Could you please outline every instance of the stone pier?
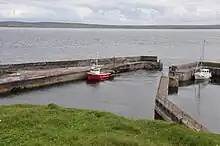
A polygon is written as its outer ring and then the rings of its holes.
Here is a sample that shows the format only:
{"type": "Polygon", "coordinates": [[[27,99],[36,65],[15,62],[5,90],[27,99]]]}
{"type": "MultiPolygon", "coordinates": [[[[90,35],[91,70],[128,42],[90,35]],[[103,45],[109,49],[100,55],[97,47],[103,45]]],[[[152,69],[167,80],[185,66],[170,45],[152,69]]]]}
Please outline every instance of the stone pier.
{"type": "MultiPolygon", "coordinates": [[[[24,64],[10,64],[0,65],[0,72],[1,70],[0,79],[0,94],[6,94],[17,91],[25,90],[57,84],[76,81],[77,80],[85,80],[87,76],[87,72],[89,71],[91,64],[96,59],[88,59],[86,60],[60,61],[50,62],[22,63],[24,64]]],[[[156,56],[136,56],[134,57],[120,57],[106,58],[98,59],[99,64],[102,70],[113,70],[117,73],[141,69],[150,70],[163,70],[163,64],[159,61],[158,61],[156,56]]]]}
{"type": "Polygon", "coordinates": [[[185,125],[186,126],[197,131],[204,131],[209,132],[208,129],[199,123],[189,115],[185,112],[179,108],[168,99],[168,93],[169,77],[163,76],[162,76],[160,80],[156,98],[155,101],[155,115],[159,116],[165,120],[174,122],[185,125]]]}
{"type": "MultiPolygon", "coordinates": [[[[185,64],[179,65],[173,65],[169,67],[169,76],[172,77],[174,77],[172,76],[178,77],[179,82],[181,85],[191,81],[194,80],[194,75],[196,67],[196,66],[201,64],[201,62],[194,62],[192,63],[185,64]]],[[[204,61],[206,62],[202,62],[202,63],[204,67],[210,69],[210,71],[212,74],[212,79],[215,79],[220,77],[220,63],[216,62],[212,62],[204,61]]]]}

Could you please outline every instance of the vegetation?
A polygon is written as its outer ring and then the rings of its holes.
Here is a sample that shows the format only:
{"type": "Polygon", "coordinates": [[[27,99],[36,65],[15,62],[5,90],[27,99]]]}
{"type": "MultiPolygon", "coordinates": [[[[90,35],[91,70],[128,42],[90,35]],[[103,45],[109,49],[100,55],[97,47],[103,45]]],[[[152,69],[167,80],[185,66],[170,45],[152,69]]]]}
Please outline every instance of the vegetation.
{"type": "Polygon", "coordinates": [[[26,146],[33,145],[55,145],[59,146],[70,145],[83,145],[87,146],[91,145],[102,146],[107,145],[116,146],[139,146],[137,145],[150,146],[215,146],[220,144],[220,135],[216,135],[212,134],[195,132],[182,126],[161,121],[131,120],[108,113],[88,110],[70,109],[60,107],[53,104],[46,106],[23,105],[3,106],[0,107],[0,145],[4,146],[10,146],[8,145],[17,146],[22,145],[26,146]]]}
{"type": "Polygon", "coordinates": [[[4,22],[0,22],[0,27],[30,27],[49,28],[106,28],[110,29],[111,28],[116,29],[114,28],[125,29],[220,29],[220,25],[110,25],[92,24],[74,23],[68,23],[50,22],[27,22],[9,21],[2,21],[4,22]]]}

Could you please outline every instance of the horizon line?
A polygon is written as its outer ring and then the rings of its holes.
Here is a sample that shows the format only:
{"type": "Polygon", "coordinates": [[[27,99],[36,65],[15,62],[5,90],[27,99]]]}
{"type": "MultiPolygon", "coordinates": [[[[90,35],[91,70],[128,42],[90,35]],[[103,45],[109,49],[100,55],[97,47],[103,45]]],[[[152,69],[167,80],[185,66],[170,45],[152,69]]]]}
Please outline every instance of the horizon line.
{"type": "Polygon", "coordinates": [[[65,24],[76,24],[91,25],[97,25],[112,26],[213,26],[220,25],[220,24],[108,24],[92,23],[76,22],[67,22],[51,21],[25,21],[9,20],[0,20],[0,23],[9,22],[13,23],[11,22],[25,23],[50,23],[65,24]]]}

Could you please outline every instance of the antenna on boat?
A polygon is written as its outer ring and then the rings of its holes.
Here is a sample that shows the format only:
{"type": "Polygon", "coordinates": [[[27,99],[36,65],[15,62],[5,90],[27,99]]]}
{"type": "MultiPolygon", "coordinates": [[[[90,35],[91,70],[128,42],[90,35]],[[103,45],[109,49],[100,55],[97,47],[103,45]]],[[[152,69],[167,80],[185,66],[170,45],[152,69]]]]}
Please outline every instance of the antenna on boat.
{"type": "Polygon", "coordinates": [[[203,67],[201,66],[203,65],[202,62],[204,59],[204,52],[206,41],[205,40],[203,41],[202,52],[201,51],[202,55],[200,57],[200,62],[199,60],[196,66],[195,70],[199,69],[199,66],[203,67]]]}

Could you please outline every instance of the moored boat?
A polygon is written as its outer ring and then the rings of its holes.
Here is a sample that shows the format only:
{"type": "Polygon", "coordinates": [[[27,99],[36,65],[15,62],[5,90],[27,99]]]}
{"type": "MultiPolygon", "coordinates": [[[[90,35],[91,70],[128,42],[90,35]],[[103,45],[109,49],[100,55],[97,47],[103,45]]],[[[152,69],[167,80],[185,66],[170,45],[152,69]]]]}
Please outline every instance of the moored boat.
{"type": "Polygon", "coordinates": [[[196,72],[195,73],[194,75],[196,80],[207,80],[211,78],[212,76],[211,72],[208,70],[210,69],[202,68],[200,69],[196,72]]]}
{"type": "Polygon", "coordinates": [[[205,41],[204,39],[204,41],[202,53],[202,58],[201,56],[200,61],[197,65],[196,68],[196,72],[194,74],[195,80],[209,80],[212,76],[212,75],[209,69],[204,67],[202,61],[203,63],[204,55],[205,41]]]}
{"type": "Polygon", "coordinates": [[[95,65],[94,63],[90,69],[91,70],[87,73],[87,77],[88,81],[92,81],[90,80],[97,81],[106,80],[111,78],[112,77],[112,73],[108,72],[101,72],[101,68],[99,67],[98,67],[97,63],[95,65]]]}

